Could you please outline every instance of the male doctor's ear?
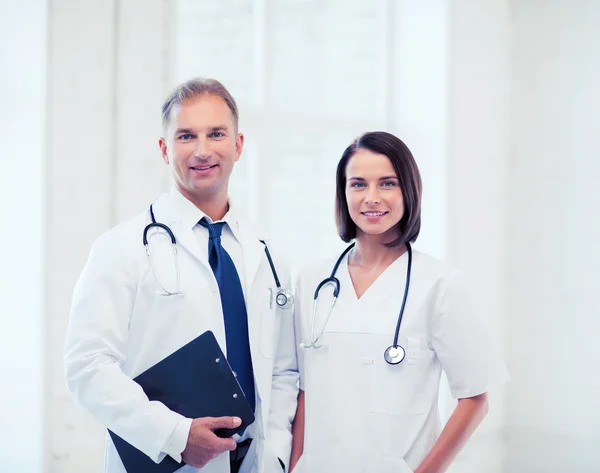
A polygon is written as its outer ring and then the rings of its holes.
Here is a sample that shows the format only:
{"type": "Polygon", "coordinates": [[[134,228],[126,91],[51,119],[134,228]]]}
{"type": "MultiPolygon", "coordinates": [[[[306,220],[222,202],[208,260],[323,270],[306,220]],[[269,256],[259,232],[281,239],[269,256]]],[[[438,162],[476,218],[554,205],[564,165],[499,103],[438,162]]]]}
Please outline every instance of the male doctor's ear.
{"type": "Polygon", "coordinates": [[[159,146],[161,150],[161,153],[163,160],[167,165],[170,164],[167,145],[165,138],[161,137],[159,140],[159,146]]]}

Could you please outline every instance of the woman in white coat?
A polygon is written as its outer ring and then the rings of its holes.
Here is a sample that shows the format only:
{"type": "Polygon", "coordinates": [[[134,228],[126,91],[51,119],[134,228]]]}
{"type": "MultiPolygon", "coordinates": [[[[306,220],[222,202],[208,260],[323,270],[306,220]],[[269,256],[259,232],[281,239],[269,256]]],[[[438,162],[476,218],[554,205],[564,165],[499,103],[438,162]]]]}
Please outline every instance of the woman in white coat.
{"type": "Polygon", "coordinates": [[[443,473],[487,412],[487,391],[492,383],[504,380],[505,370],[478,315],[474,309],[461,273],[448,264],[411,248],[420,231],[421,178],[413,157],[404,143],[390,133],[374,132],[362,135],[345,150],[337,168],[336,216],[340,237],[347,242],[354,240],[354,245],[340,257],[326,261],[300,274],[297,285],[295,310],[296,338],[303,342],[298,349],[301,388],[295,423],[291,463],[297,472],[326,473],[334,472],[355,473],[443,473]],[[451,391],[458,403],[445,428],[441,428],[438,409],[439,382],[443,370],[447,376],[451,391]],[[322,286],[315,306],[316,288],[329,277],[329,283],[322,286]],[[338,299],[334,301],[335,289],[339,290],[338,299]]]}
{"type": "MultiPolygon", "coordinates": [[[[277,284],[260,235],[228,199],[228,183],[231,172],[242,151],[243,135],[238,132],[238,108],[228,91],[218,81],[199,79],[183,84],[172,93],[163,106],[164,137],[160,141],[164,161],[172,166],[176,186],[139,215],[109,231],[96,241],[75,289],[65,351],[67,384],[75,399],[102,424],[156,462],[160,462],[168,455],[178,462],[186,461],[180,472],[228,473],[232,471],[251,472],[280,473],[288,464],[291,445],[291,426],[297,395],[297,373],[292,312],[276,305],[277,284]],[[247,338],[251,363],[252,392],[245,392],[256,400],[255,422],[244,431],[243,438],[219,438],[214,433],[215,428],[236,427],[234,417],[188,419],[159,402],[150,400],[132,379],[206,331],[211,330],[228,358],[233,349],[228,343],[221,290],[209,261],[209,232],[199,222],[224,222],[220,240],[235,266],[247,314],[247,338]],[[153,227],[147,234],[153,258],[147,256],[143,242],[144,230],[152,219],[173,231],[178,254],[174,255],[166,228],[153,227]],[[249,450],[237,443],[252,438],[249,450]]],[[[125,473],[125,468],[111,440],[107,435],[105,473],[125,473]]],[[[275,253],[273,258],[283,288],[289,284],[289,274],[275,253]]]]}

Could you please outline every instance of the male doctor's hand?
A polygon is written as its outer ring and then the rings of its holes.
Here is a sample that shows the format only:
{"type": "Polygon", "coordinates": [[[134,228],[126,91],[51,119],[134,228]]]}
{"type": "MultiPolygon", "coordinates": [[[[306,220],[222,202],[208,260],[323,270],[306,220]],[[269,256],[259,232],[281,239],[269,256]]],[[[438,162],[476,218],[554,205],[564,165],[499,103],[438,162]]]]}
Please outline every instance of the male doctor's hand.
{"type": "Polygon", "coordinates": [[[232,451],[236,449],[236,441],[232,438],[220,438],[214,432],[214,430],[224,428],[233,428],[238,427],[241,423],[241,419],[237,417],[206,417],[193,419],[189,433],[186,447],[182,453],[182,460],[186,463],[197,468],[202,468],[217,456],[226,451],[232,451]]]}

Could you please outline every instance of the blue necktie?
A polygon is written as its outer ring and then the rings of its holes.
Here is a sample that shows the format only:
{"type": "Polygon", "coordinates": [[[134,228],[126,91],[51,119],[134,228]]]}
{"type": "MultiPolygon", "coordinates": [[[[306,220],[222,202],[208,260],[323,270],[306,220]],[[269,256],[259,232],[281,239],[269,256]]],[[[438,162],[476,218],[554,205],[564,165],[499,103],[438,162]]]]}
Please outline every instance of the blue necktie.
{"type": "Polygon", "coordinates": [[[255,407],[255,389],[248,331],[248,320],[245,301],[239,276],[230,255],[226,252],[221,243],[221,232],[225,222],[209,223],[203,219],[198,223],[208,229],[209,235],[208,252],[210,264],[219,287],[221,301],[223,313],[227,348],[227,359],[232,369],[236,373],[238,381],[253,411],[255,407]]]}

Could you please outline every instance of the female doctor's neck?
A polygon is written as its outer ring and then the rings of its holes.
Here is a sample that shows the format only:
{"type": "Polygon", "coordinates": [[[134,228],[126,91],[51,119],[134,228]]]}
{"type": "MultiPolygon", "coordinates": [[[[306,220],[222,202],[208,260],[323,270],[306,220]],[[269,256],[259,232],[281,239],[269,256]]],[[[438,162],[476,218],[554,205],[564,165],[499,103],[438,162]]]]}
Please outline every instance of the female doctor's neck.
{"type": "Polygon", "coordinates": [[[357,229],[357,234],[354,248],[350,256],[349,262],[353,265],[369,268],[382,265],[387,266],[393,262],[405,252],[408,248],[404,244],[391,247],[385,245],[397,238],[397,235],[391,235],[389,231],[382,234],[369,234],[357,229]]]}

